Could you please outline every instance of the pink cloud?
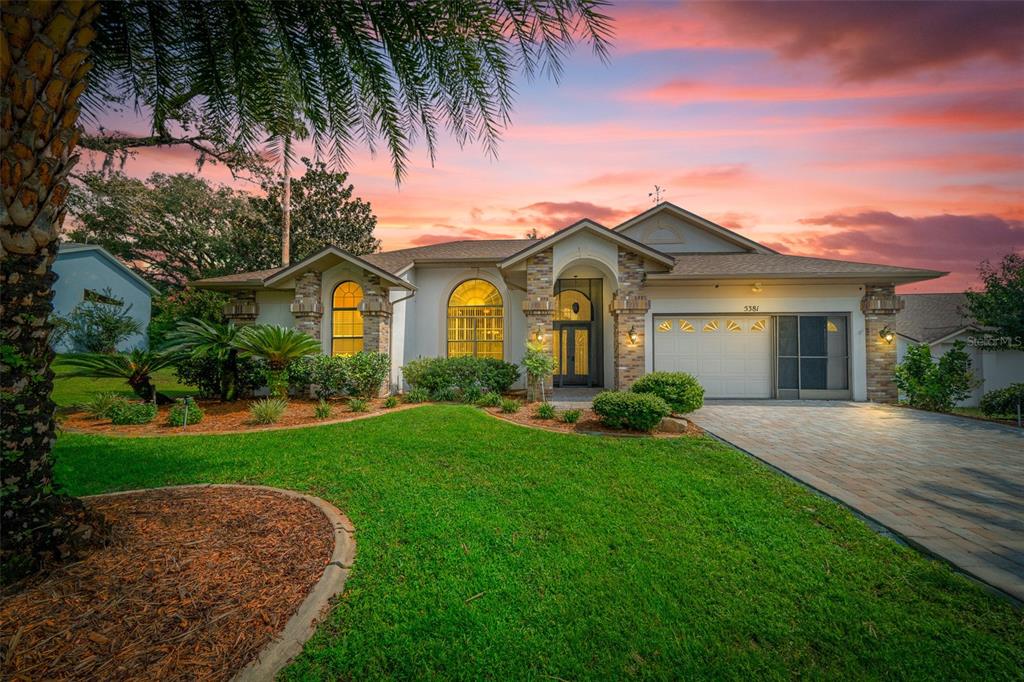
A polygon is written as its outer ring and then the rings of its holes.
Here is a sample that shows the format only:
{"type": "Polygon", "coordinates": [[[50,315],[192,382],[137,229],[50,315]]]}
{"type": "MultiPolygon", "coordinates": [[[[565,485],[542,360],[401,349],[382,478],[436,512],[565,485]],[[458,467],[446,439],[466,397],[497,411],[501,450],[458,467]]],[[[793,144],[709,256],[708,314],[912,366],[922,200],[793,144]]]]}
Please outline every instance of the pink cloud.
{"type": "Polygon", "coordinates": [[[937,127],[949,129],[1012,130],[1024,127],[1024,97],[1019,89],[1012,94],[992,95],[954,100],[943,105],[930,104],[917,106],[896,111],[887,117],[893,125],[912,127],[922,126],[937,127]]]}
{"type": "Polygon", "coordinates": [[[835,159],[821,165],[825,167],[843,170],[892,171],[925,171],[946,174],[960,174],[965,172],[1008,173],[1024,171],[1024,156],[1011,154],[968,152],[956,152],[946,154],[868,158],[864,159],[835,159]]]}
{"type": "Polygon", "coordinates": [[[521,224],[552,229],[560,229],[585,218],[607,225],[613,225],[630,215],[629,211],[598,205],[584,201],[557,202],[545,201],[531,204],[518,210],[514,222],[521,224]]]}
{"type": "Polygon", "coordinates": [[[501,233],[478,229],[454,226],[443,226],[452,230],[446,234],[436,234],[432,233],[422,234],[409,241],[410,246],[422,246],[458,240],[473,239],[511,239],[524,237],[520,234],[501,233]]]}
{"type": "Polygon", "coordinates": [[[737,42],[771,47],[785,58],[795,60],[821,57],[830,63],[844,81],[867,81],[949,66],[977,59],[987,58],[1015,65],[1024,57],[1024,42],[1020,39],[1024,26],[1024,6],[1013,2],[857,2],[718,2],[699,5],[703,15],[719,22],[720,27],[727,29],[737,42]]]}

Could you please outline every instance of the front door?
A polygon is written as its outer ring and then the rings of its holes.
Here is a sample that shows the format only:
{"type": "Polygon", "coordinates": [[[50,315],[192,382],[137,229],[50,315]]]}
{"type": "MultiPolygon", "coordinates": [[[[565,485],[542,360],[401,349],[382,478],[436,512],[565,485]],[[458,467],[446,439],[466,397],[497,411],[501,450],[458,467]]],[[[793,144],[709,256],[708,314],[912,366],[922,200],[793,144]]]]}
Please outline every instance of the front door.
{"type": "Polygon", "coordinates": [[[591,327],[590,323],[583,324],[563,323],[556,323],[554,337],[553,352],[555,360],[554,382],[556,386],[583,385],[591,385],[592,368],[591,357],[591,327]]]}

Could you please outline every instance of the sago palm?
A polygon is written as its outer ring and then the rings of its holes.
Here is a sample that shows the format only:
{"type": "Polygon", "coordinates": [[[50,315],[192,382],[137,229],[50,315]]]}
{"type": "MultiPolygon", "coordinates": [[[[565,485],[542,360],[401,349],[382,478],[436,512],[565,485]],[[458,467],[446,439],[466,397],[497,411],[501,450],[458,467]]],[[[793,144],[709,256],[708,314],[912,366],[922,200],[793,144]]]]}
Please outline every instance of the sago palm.
{"type": "Polygon", "coordinates": [[[181,322],[168,336],[165,351],[174,355],[195,358],[211,358],[218,363],[220,371],[220,399],[224,401],[234,401],[237,397],[238,361],[239,349],[234,345],[241,329],[232,322],[219,323],[198,319],[181,322]]]}
{"type": "Polygon", "coordinates": [[[82,376],[124,378],[134,392],[144,400],[166,405],[174,401],[158,392],[152,381],[153,373],[172,364],[175,359],[171,354],[137,349],[126,353],[106,354],[93,353],[66,356],[65,363],[81,370],[78,374],[82,376]]]}
{"type": "Polygon", "coordinates": [[[181,144],[192,146],[201,157],[238,165],[253,157],[259,145],[296,125],[306,128],[317,151],[343,163],[354,146],[385,147],[400,178],[412,145],[422,141],[433,160],[440,131],[449,131],[459,143],[480,141],[491,153],[510,118],[516,74],[558,73],[563,54],[582,38],[604,56],[609,38],[609,19],[600,12],[603,0],[440,0],[419,2],[346,0],[295,2],[268,0],[64,0],[44,1],[6,0],[0,13],[0,72],[4,90],[0,102],[0,190],[4,199],[0,223],[0,370],[0,395],[4,417],[0,432],[6,484],[0,488],[0,541],[4,556],[34,557],[63,545],[73,524],[62,519],[71,501],[55,492],[50,454],[54,433],[49,312],[57,243],[64,218],[68,183],[82,135],[77,123],[83,106],[95,113],[125,104],[151,117],[150,136],[103,135],[91,138],[91,148],[110,151],[129,147],[181,144]]]}
{"type": "Polygon", "coordinates": [[[320,353],[321,347],[319,342],[303,332],[287,327],[272,325],[258,325],[244,328],[236,337],[234,344],[244,357],[256,357],[265,360],[269,366],[270,374],[269,386],[272,393],[281,397],[287,397],[287,379],[286,372],[289,365],[300,357],[320,353]]]}

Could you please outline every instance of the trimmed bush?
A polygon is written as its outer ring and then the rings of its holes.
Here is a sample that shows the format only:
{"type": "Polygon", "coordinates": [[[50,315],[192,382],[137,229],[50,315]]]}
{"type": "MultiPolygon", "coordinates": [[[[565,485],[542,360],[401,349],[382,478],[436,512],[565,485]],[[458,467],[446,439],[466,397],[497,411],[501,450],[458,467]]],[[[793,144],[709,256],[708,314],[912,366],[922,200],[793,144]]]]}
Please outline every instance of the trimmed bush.
{"type": "Polygon", "coordinates": [[[110,419],[114,410],[129,402],[126,398],[116,393],[107,392],[95,395],[87,401],[79,406],[81,410],[94,419],[110,419]]]}
{"type": "Polygon", "coordinates": [[[980,402],[979,406],[983,414],[987,416],[1003,416],[1007,415],[1015,417],[1017,413],[1019,403],[1024,410],[1024,383],[1016,383],[1004,388],[985,393],[980,402]]]}
{"type": "Polygon", "coordinates": [[[521,404],[518,400],[507,398],[501,400],[500,407],[501,405],[501,412],[509,414],[516,413],[520,410],[521,404]]]}
{"type": "Polygon", "coordinates": [[[388,409],[394,408],[399,405],[399,397],[392,395],[386,398],[383,403],[383,406],[388,409]]]}
{"type": "Polygon", "coordinates": [[[474,404],[482,397],[483,393],[479,387],[475,385],[460,391],[459,396],[460,401],[467,404],[474,404]]]}
{"type": "Polygon", "coordinates": [[[703,405],[704,389],[694,376],[684,372],[652,372],[643,376],[634,383],[630,390],[635,393],[646,393],[655,395],[663,399],[674,413],[686,413],[694,411],[703,405]]]}
{"type": "Polygon", "coordinates": [[[364,412],[368,411],[369,407],[368,403],[365,399],[359,398],[351,398],[348,403],[349,407],[352,412],[364,412]]]}
{"type": "Polygon", "coordinates": [[[655,394],[609,391],[604,391],[596,396],[593,401],[593,410],[600,416],[603,423],[612,428],[619,429],[624,428],[648,432],[654,429],[672,411],[666,401],[655,394]]]}
{"type": "Polygon", "coordinates": [[[110,414],[111,423],[119,425],[131,425],[146,424],[152,421],[155,417],[157,413],[157,408],[154,403],[146,402],[130,402],[126,401],[122,404],[119,404],[112,408],[110,414]]]}
{"type": "Polygon", "coordinates": [[[366,399],[375,397],[380,393],[382,385],[387,378],[391,367],[389,354],[384,353],[363,351],[344,359],[347,370],[347,378],[351,394],[366,399]]]}
{"type": "Polygon", "coordinates": [[[423,388],[415,388],[403,395],[406,403],[420,403],[429,402],[431,398],[430,392],[423,388]]]}
{"type": "Polygon", "coordinates": [[[574,424],[578,422],[582,414],[582,411],[578,409],[570,409],[562,411],[559,417],[564,423],[570,424],[574,424]]]}
{"type": "Polygon", "coordinates": [[[290,388],[300,394],[312,389],[313,395],[321,401],[347,394],[350,390],[348,357],[318,354],[297,359],[288,366],[288,378],[290,388]]]}
{"type": "Polygon", "coordinates": [[[186,403],[180,402],[171,407],[168,417],[168,423],[173,426],[186,426],[186,416],[188,425],[200,423],[204,416],[203,410],[193,402],[188,403],[186,412],[186,403]]]}
{"type": "Polygon", "coordinates": [[[277,397],[271,397],[252,403],[249,408],[252,420],[255,424],[269,424],[276,423],[283,415],[287,407],[288,403],[286,399],[277,397]]]}
{"type": "Polygon", "coordinates": [[[972,388],[971,359],[965,350],[964,341],[956,341],[950,350],[941,356],[937,362],[932,361],[931,349],[927,344],[913,345],[908,348],[901,363],[896,366],[895,379],[898,388],[911,406],[923,409],[944,412],[950,411],[957,402],[968,397],[972,388]]]}
{"type": "MultiPolygon", "coordinates": [[[[188,357],[177,359],[174,364],[174,373],[180,383],[197,389],[200,398],[216,398],[220,396],[223,380],[224,363],[214,357],[204,356],[202,357],[188,357]]],[[[250,395],[254,391],[267,385],[268,366],[264,360],[257,358],[237,358],[236,392],[241,396],[250,395]]]]}
{"type": "Polygon", "coordinates": [[[314,415],[317,420],[324,420],[330,418],[332,410],[332,405],[325,400],[321,399],[314,408],[314,415]]]}
{"type": "Polygon", "coordinates": [[[481,407],[497,407],[501,405],[502,399],[501,395],[495,392],[486,392],[476,402],[477,405],[481,407]]]}
{"type": "Polygon", "coordinates": [[[520,370],[516,365],[492,358],[459,357],[455,358],[421,358],[408,362],[403,368],[403,377],[412,388],[423,388],[432,393],[443,388],[450,387],[467,391],[474,388],[480,391],[502,393],[508,390],[519,377],[520,370]]]}
{"type": "Polygon", "coordinates": [[[461,392],[457,387],[451,386],[443,386],[434,390],[431,394],[432,401],[441,402],[453,402],[459,399],[461,392]]]}
{"type": "Polygon", "coordinates": [[[554,407],[549,402],[543,402],[538,405],[534,413],[535,418],[550,420],[556,418],[556,412],[554,407]]]}

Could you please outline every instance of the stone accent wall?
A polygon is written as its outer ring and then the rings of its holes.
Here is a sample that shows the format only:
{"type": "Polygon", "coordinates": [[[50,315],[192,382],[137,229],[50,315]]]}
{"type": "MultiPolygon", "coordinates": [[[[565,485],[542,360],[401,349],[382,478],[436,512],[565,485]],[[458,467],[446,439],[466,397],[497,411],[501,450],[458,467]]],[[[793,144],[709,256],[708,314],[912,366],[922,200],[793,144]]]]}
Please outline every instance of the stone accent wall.
{"type": "Polygon", "coordinates": [[[320,341],[322,338],[322,318],[323,314],[322,295],[322,279],[321,272],[306,272],[297,279],[294,297],[290,309],[295,319],[295,328],[320,341]]]}
{"type": "Polygon", "coordinates": [[[867,397],[870,401],[884,403],[895,403],[898,399],[898,389],[895,383],[894,375],[896,363],[896,341],[889,343],[880,337],[880,332],[891,322],[891,317],[903,308],[905,302],[895,294],[893,285],[884,285],[880,286],[866,285],[860,308],[865,315],[865,332],[867,371],[867,397]]]}
{"type": "MultiPolygon", "coordinates": [[[[388,289],[382,283],[377,275],[367,274],[363,285],[364,297],[359,307],[363,317],[363,328],[364,350],[391,354],[391,330],[393,309],[390,302],[388,289]]],[[[381,388],[382,395],[390,392],[390,378],[387,378],[381,388]]]]}
{"type": "Polygon", "coordinates": [[[645,373],[645,341],[646,337],[645,316],[650,307],[650,300],[641,294],[645,276],[642,257],[634,252],[628,251],[620,247],[618,251],[618,270],[619,288],[615,293],[609,307],[614,323],[614,368],[613,387],[617,390],[628,390],[631,385],[645,373]],[[630,340],[629,335],[631,329],[636,333],[637,339],[635,343],[630,340]]]}
{"type": "MultiPolygon", "coordinates": [[[[527,294],[523,304],[523,311],[527,321],[527,342],[532,343],[539,339],[547,352],[552,352],[554,302],[553,293],[554,280],[553,273],[553,251],[549,248],[529,258],[526,263],[527,273],[527,294]]],[[[540,400],[540,391],[528,381],[527,400],[540,400]]],[[[553,378],[549,377],[545,382],[544,391],[549,396],[553,388],[553,378]]]]}
{"type": "Polygon", "coordinates": [[[255,290],[243,290],[233,294],[223,309],[223,313],[228,320],[233,322],[237,326],[253,325],[259,314],[259,306],[256,301],[255,290]]]}

